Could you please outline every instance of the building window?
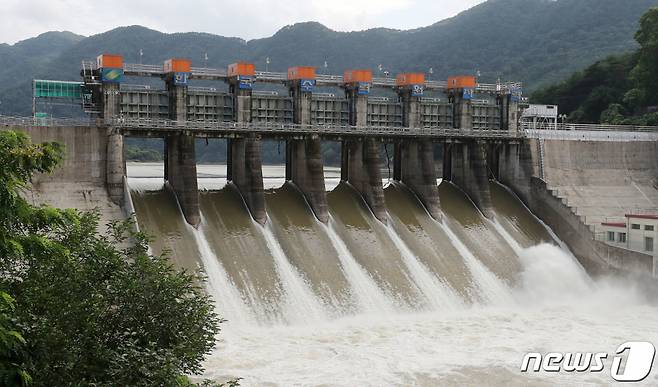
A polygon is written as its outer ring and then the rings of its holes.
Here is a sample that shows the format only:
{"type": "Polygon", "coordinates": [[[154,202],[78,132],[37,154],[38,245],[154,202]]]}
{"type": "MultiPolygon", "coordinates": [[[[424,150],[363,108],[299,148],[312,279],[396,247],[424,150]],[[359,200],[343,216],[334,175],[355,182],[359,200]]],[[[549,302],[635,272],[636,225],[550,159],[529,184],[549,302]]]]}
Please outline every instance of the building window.
{"type": "Polygon", "coordinates": [[[645,237],[645,251],[649,252],[653,252],[654,250],[654,238],[650,237],[645,237]]]}
{"type": "Polygon", "coordinates": [[[631,228],[635,230],[639,230],[641,229],[640,224],[632,224],[631,228]]]}
{"type": "Polygon", "coordinates": [[[611,242],[614,242],[615,241],[615,237],[614,232],[609,231],[608,233],[607,231],[607,240],[611,242]]]}
{"type": "Polygon", "coordinates": [[[627,235],[626,233],[618,233],[618,242],[621,243],[626,243],[627,235]]]}
{"type": "Polygon", "coordinates": [[[645,225],[645,231],[654,231],[654,226],[652,225],[645,225]]]}

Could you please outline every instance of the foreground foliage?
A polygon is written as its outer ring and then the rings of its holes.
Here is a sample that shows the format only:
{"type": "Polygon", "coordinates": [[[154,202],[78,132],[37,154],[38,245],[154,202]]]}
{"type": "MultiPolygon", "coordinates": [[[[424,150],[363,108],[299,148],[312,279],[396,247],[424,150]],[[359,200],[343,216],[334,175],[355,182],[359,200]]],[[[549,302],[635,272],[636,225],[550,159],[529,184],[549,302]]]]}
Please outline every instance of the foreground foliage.
{"type": "Polygon", "coordinates": [[[169,386],[190,385],[182,375],[201,373],[203,357],[212,350],[221,321],[213,311],[212,303],[197,285],[201,281],[195,275],[174,270],[165,258],[148,255],[146,235],[135,232],[130,221],[110,225],[106,236],[97,234],[98,214],[31,206],[17,192],[24,189],[33,173],[54,171],[62,156],[62,147],[55,143],[32,145],[24,134],[0,131],[0,219],[0,288],[16,300],[3,295],[0,305],[0,374],[3,384],[45,386],[169,386]]]}

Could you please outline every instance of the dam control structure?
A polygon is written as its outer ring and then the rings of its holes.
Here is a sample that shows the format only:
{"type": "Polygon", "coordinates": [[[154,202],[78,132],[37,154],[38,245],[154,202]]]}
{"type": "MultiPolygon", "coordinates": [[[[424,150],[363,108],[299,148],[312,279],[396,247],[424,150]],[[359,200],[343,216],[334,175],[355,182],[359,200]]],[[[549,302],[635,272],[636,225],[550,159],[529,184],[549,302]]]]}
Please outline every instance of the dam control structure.
{"type": "MultiPolygon", "coordinates": [[[[445,81],[430,81],[421,73],[406,73],[378,79],[369,69],[349,69],[342,75],[317,74],[315,67],[291,66],[286,73],[256,71],[252,63],[237,62],[224,69],[197,68],[185,58],[172,58],[159,65],[127,64],[120,55],[102,54],[93,62],[83,61],[78,96],[92,119],[87,122],[40,119],[2,118],[1,127],[25,129],[37,140],[63,140],[70,150],[64,172],[51,179],[86,180],[104,185],[112,202],[123,206],[127,193],[123,137],[164,138],[164,179],[176,197],[186,221],[195,227],[201,222],[195,148],[196,138],[221,138],[227,140],[227,179],[239,192],[256,223],[267,222],[262,173],[261,140],[275,139],[286,143],[286,179],[298,189],[319,221],[326,223],[329,217],[321,151],[322,140],[341,142],[341,180],[351,184],[377,219],[387,223],[382,177],[382,145],[392,144],[394,151],[393,179],[407,186],[435,220],[441,220],[437,182],[439,177],[452,182],[467,194],[484,216],[493,218],[489,179],[497,179],[511,188],[568,243],[587,267],[644,272],[655,270],[653,257],[621,250],[596,241],[595,229],[550,190],[546,161],[546,141],[584,141],[600,135],[600,141],[642,142],[648,152],[654,150],[657,138],[650,128],[624,128],[556,127],[554,131],[538,131],[520,124],[521,84],[513,83],[482,84],[473,76],[454,76],[445,81]],[[128,84],[131,76],[163,81],[164,87],[128,84]],[[443,151],[442,173],[436,171],[435,146],[440,145],[443,151]],[[285,96],[271,90],[259,90],[257,84],[286,90],[285,96]],[[626,133],[621,140],[613,135],[620,131],[626,133]],[[192,81],[204,82],[202,87],[190,85],[192,81]]],[[[35,93],[49,94],[40,89],[35,80],[35,93]]]]}
{"type": "Polygon", "coordinates": [[[517,84],[482,85],[470,76],[453,77],[446,82],[426,81],[423,73],[400,74],[395,78],[374,78],[370,70],[347,70],[343,76],[319,75],[313,67],[290,67],[287,73],[257,72],[251,63],[234,63],[225,70],[193,68],[189,60],[176,58],[165,61],[162,66],[123,64],[121,56],[104,54],[99,56],[96,63],[83,65],[84,86],[92,93],[93,111],[99,123],[111,132],[108,167],[108,189],[113,200],[121,201],[123,174],[120,144],[122,136],[161,137],[165,139],[165,178],[176,195],[187,221],[195,226],[199,221],[194,138],[228,138],[228,179],[239,189],[255,221],[265,223],[265,216],[260,154],[261,138],[272,138],[286,142],[286,178],[301,191],[318,219],[324,223],[328,219],[321,153],[321,140],[341,141],[342,145],[341,177],[357,190],[377,218],[385,223],[380,153],[381,143],[393,143],[395,151],[394,180],[405,183],[417,195],[433,217],[440,219],[434,160],[434,142],[446,143],[449,172],[443,173],[471,196],[485,215],[490,215],[490,196],[487,185],[489,175],[483,152],[484,142],[518,141],[517,115],[520,90],[517,84]],[[122,81],[132,76],[161,78],[166,89],[122,87],[122,81]],[[195,88],[188,86],[191,80],[218,81],[229,84],[227,94],[209,88],[195,88]],[[289,91],[287,96],[255,92],[256,83],[283,85],[289,91]],[[397,98],[370,96],[376,87],[395,94],[397,98]],[[432,89],[444,93],[447,99],[428,98],[424,95],[432,89]],[[319,91],[323,88],[343,89],[345,97],[319,91]],[[474,101],[474,94],[486,95],[490,99],[474,101]]]}

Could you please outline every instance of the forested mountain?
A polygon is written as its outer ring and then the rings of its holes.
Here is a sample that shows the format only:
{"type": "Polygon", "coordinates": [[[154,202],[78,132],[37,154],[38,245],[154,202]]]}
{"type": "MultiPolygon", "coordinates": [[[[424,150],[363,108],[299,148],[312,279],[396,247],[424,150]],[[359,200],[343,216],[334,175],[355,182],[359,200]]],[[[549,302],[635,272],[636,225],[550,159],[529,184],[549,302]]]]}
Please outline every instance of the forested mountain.
{"type": "Polygon", "coordinates": [[[611,54],[628,52],[638,48],[633,36],[639,18],[649,7],[658,6],[658,0],[490,0],[454,17],[423,28],[405,31],[380,28],[356,32],[337,32],[313,22],[284,27],[272,37],[248,41],[202,33],[181,33],[167,34],[137,26],[123,27],[86,38],[69,33],[52,32],[12,45],[0,45],[0,114],[31,114],[31,79],[36,78],[71,80],[79,79],[80,60],[93,58],[101,52],[122,53],[128,62],[139,62],[139,49],[143,49],[143,63],[159,63],[170,57],[189,57],[197,67],[206,65],[203,54],[208,53],[207,66],[223,67],[236,60],[252,61],[261,69],[265,69],[265,57],[271,58],[270,70],[282,71],[291,65],[322,65],[328,63],[328,72],[341,73],[344,68],[355,66],[376,68],[380,64],[392,73],[400,71],[426,71],[431,67],[434,71],[433,78],[442,79],[452,74],[481,72],[483,81],[493,81],[497,78],[521,80],[531,89],[566,78],[569,74],[611,54]]]}
{"type": "Polygon", "coordinates": [[[640,47],[632,53],[611,56],[594,64],[583,70],[575,73],[564,81],[537,91],[531,96],[534,103],[559,104],[560,113],[568,115],[568,121],[578,123],[594,123],[598,122],[610,124],[658,125],[658,51],[658,8],[653,8],[641,16],[639,29],[634,36],[640,47]]]}

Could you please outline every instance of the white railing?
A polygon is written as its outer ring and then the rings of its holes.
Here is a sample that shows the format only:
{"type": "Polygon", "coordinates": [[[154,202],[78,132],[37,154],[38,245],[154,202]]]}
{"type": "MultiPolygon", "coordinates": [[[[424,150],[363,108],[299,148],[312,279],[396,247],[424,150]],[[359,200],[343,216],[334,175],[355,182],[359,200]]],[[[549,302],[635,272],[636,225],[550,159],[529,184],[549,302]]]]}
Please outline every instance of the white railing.
{"type": "MultiPolygon", "coordinates": [[[[561,123],[551,124],[558,131],[601,131],[624,132],[654,132],[658,131],[658,127],[654,126],[615,125],[603,124],[583,124],[561,123]]],[[[525,130],[545,130],[540,127],[541,123],[524,122],[520,123],[520,127],[525,130]]]]}
{"type": "Polygon", "coordinates": [[[287,73],[271,72],[256,71],[255,74],[257,80],[272,81],[283,81],[287,80],[287,73]]]}
{"type": "Polygon", "coordinates": [[[579,130],[539,130],[527,129],[522,131],[524,137],[529,138],[549,140],[587,141],[627,142],[644,141],[658,141],[658,131],[649,132],[613,131],[579,130]]]}
{"type": "Polygon", "coordinates": [[[164,74],[163,65],[137,64],[124,64],[124,72],[128,73],[129,72],[141,74],[158,75],[164,74]]]}
{"type": "Polygon", "coordinates": [[[383,86],[395,86],[397,81],[393,78],[373,78],[372,80],[372,84],[374,85],[383,86]]]}
{"type": "Polygon", "coordinates": [[[189,88],[188,86],[188,91],[193,92],[209,92],[213,93],[218,92],[217,88],[213,87],[209,87],[193,86],[195,87],[190,86],[189,88]]]}
{"type": "MultiPolygon", "coordinates": [[[[132,84],[126,84],[122,83],[121,85],[120,83],[120,90],[123,91],[156,91],[156,90],[151,87],[150,85],[132,84]]],[[[162,89],[158,89],[157,91],[161,91],[162,91],[162,89]]]]}
{"type": "Polygon", "coordinates": [[[252,96],[256,97],[261,96],[261,97],[274,96],[279,96],[279,92],[275,91],[259,90],[255,90],[253,91],[252,92],[252,96]]]}
{"type": "MultiPolygon", "coordinates": [[[[143,64],[126,63],[124,66],[124,72],[140,75],[160,76],[164,74],[164,70],[162,65],[143,64]]],[[[509,82],[495,84],[477,83],[476,87],[476,91],[485,92],[510,92],[514,90],[520,90],[522,84],[515,82],[509,82]]],[[[221,69],[198,67],[191,67],[191,73],[193,77],[209,77],[221,79],[228,77],[227,70],[221,69]]],[[[255,71],[255,79],[267,82],[279,82],[288,80],[287,73],[281,72],[255,71]]],[[[317,74],[316,81],[323,84],[339,86],[343,84],[343,75],[317,74]]],[[[396,86],[396,79],[393,77],[380,78],[372,78],[372,85],[377,86],[392,87],[396,86]]],[[[447,81],[426,81],[424,86],[428,89],[447,89],[447,81]]],[[[82,66],[84,71],[91,71],[97,69],[96,63],[92,61],[83,61],[82,66]]]]}
{"type": "Polygon", "coordinates": [[[207,68],[191,67],[191,71],[192,75],[199,76],[203,76],[218,77],[222,78],[227,76],[227,74],[226,70],[221,69],[207,68]]]}
{"type": "Polygon", "coordinates": [[[15,126],[18,127],[41,126],[64,127],[75,127],[79,126],[86,127],[95,126],[99,124],[99,122],[90,119],[76,118],[53,118],[31,117],[26,117],[6,116],[0,115],[0,126],[11,127],[15,126]]]}
{"type": "Polygon", "coordinates": [[[96,119],[47,118],[4,116],[0,115],[0,126],[9,127],[43,126],[62,127],[85,126],[114,126],[125,129],[177,130],[222,131],[255,132],[309,133],[326,134],[396,135],[430,137],[510,138],[525,138],[594,141],[658,141],[658,127],[637,127],[601,125],[575,125],[571,130],[547,130],[521,129],[518,133],[497,128],[486,129],[458,129],[442,127],[409,128],[401,127],[318,125],[275,124],[271,123],[240,123],[228,121],[186,121],[182,122],[166,120],[119,118],[106,120],[96,119]],[[636,128],[635,132],[628,128],[636,128]],[[619,128],[618,132],[613,130],[619,128]]]}
{"type": "Polygon", "coordinates": [[[507,130],[493,129],[480,129],[426,128],[363,126],[328,125],[305,125],[281,123],[242,123],[227,121],[185,121],[138,119],[114,119],[105,121],[106,125],[129,130],[146,130],[177,131],[182,130],[211,132],[215,131],[224,132],[241,132],[293,134],[297,133],[343,135],[366,135],[430,137],[461,137],[484,138],[512,138],[520,136],[507,130]]]}
{"type": "Polygon", "coordinates": [[[658,208],[652,207],[654,208],[646,208],[634,207],[634,208],[627,210],[626,213],[630,215],[645,215],[658,216],[658,208]]]}
{"type": "Polygon", "coordinates": [[[342,84],[343,82],[343,76],[337,75],[317,74],[315,79],[319,82],[331,84],[342,84]]]}

